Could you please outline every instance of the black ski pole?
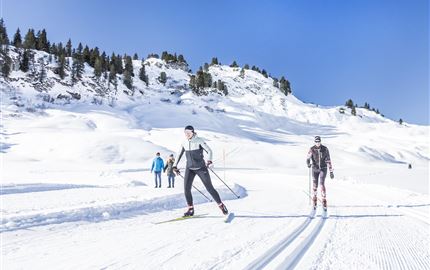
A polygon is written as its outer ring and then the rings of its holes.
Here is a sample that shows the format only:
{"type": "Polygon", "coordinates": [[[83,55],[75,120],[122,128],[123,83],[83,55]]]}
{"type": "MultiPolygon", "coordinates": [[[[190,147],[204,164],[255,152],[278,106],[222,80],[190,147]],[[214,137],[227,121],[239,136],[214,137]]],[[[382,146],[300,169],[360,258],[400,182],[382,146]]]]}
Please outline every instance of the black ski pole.
{"type": "MultiPolygon", "coordinates": [[[[193,185],[191,186],[195,189],[209,201],[211,202],[213,201],[209,198],[201,191],[193,185]]],[[[183,179],[185,180],[183,176],[178,172],[177,174],[183,179]]]]}
{"type": "Polygon", "coordinates": [[[223,183],[234,195],[238,198],[240,198],[240,196],[235,193],[220,177],[209,167],[207,168],[223,183]]]}

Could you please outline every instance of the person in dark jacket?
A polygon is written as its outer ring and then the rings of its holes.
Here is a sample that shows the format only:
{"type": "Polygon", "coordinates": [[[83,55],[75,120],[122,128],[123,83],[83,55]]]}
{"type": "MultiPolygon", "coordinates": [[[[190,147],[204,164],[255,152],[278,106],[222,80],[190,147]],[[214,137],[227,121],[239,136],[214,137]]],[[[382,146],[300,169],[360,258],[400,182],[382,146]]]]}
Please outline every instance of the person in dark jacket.
{"type": "Polygon", "coordinates": [[[184,191],[188,207],[187,211],[184,214],[184,216],[194,216],[194,211],[193,200],[191,190],[194,178],[197,174],[202,181],[206,189],[211,195],[218,205],[224,215],[228,215],[228,210],[221,200],[217,191],[215,190],[211,181],[210,175],[207,167],[212,164],[212,151],[203,139],[197,136],[192,126],[186,126],[184,132],[186,138],[181,145],[180,149],[176,155],[177,159],[173,168],[176,173],[179,173],[177,166],[183,155],[185,152],[186,160],[186,164],[184,180],[184,191]],[[205,163],[203,152],[207,153],[207,160],[205,163]]]}
{"type": "Polygon", "coordinates": [[[164,172],[168,171],[167,172],[168,180],[169,185],[168,188],[174,188],[175,176],[175,174],[173,170],[173,166],[175,161],[174,156],[172,153],[167,160],[165,165],[164,168],[164,172]]]}
{"type": "Polygon", "coordinates": [[[330,178],[334,178],[333,168],[332,165],[328,148],[321,144],[321,140],[320,136],[315,136],[314,143],[315,141],[315,145],[311,147],[308,153],[307,160],[306,160],[308,168],[312,167],[313,185],[313,196],[312,198],[314,207],[316,207],[317,201],[317,195],[318,183],[320,184],[321,188],[322,203],[324,208],[328,207],[327,206],[325,180],[327,173],[327,167],[330,172],[330,178]]]}
{"type": "Polygon", "coordinates": [[[161,173],[164,167],[164,162],[162,158],[161,159],[160,154],[161,153],[157,152],[155,157],[152,163],[151,172],[151,173],[154,172],[155,176],[155,188],[161,188],[161,173]],[[157,182],[157,177],[159,180],[158,184],[157,182]]]}

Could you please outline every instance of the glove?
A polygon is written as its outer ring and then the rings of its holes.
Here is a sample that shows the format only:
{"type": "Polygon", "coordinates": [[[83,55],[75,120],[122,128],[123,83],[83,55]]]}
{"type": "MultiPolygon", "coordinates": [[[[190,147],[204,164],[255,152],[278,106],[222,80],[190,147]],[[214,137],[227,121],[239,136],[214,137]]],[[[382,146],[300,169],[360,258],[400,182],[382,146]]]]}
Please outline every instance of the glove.
{"type": "Polygon", "coordinates": [[[208,160],[207,163],[207,167],[211,166],[213,164],[212,161],[208,160]]]}
{"type": "Polygon", "coordinates": [[[311,164],[309,162],[307,165],[308,168],[311,168],[311,164]]]}
{"type": "Polygon", "coordinates": [[[334,177],[334,173],[332,172],[330,172],[330,178],[333,179],[334,177]]]}
{"type": "Polygon", "coordinates": [[[178,176],[180,173],[179,169],[175,166],[173,168],[173,172],[177,174],[178,176]]]}

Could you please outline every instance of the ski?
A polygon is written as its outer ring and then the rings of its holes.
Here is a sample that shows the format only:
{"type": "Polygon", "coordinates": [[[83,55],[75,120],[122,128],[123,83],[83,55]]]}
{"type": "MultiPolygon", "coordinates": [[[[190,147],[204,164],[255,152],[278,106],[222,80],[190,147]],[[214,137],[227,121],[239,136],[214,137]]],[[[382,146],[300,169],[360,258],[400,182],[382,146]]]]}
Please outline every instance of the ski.
{"type": "Polygon", "coordinates": [[[230,214],[225,215],[224,220],[225,223],[231,223],[231,222],[235,216],[236,215],[232,212],[228,213],[230,214]]]}
{"type": "Polygon", "coordinates": [[[155,224],[160,224],[173,222],[185,220],[190,219],[197,218],[201,218],[209,214],[199,214],[201,215],[185,216],[184,216],[177,218],[167,220],[154,223],[155,224]]]}

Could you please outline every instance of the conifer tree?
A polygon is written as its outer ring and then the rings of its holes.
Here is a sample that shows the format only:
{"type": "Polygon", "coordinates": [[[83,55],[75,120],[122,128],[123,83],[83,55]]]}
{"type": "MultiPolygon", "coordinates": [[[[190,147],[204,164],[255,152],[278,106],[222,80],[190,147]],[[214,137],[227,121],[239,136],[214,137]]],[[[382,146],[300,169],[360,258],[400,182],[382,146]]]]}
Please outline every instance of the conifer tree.
{"type": "Polygon", "coordinates": [[[36,38],[33,29],[29,29],[24,39],[23,47],[26,49],[36,49],[36,38]]]}
{"type": "Polygon", "coordinates": [[[237,65],[236,61],[232,61],[234,62],[229,66],[234,68],[238,67],[238,63],[237,65]]]}
{"type": "Polygon", "coordinates": [[[0,21],[0,45],[9,45],[9,39],[7,34],[7,30],[5,26],[3,18],[1,18],[0,21]]]}
{"type": "Polygon", "coordinates": [[[159,77],[158,78],[159,82],[163,84],[164,86],[167,81],[167,76],[165,72],[163,72],[165,71],[161,72],[159,77]]]}
{"type": "Polygon", "coordinates": [[[24,51],[21,56],[20,65],[20,70],[24,72],[27,72],[29,70],[30,54],[29,50],[24,50],[24,51]]]}
{"type": "Polygon", "coordinates": [[[18,28],[14,36],[14,38],[12,44],[14,46],[18,48],[21,48],[22,46],[22,38],[20,33],[20,29],[18,28]]]}
{"type": "Polygon", "coordinates": [[[66,48],[65,46],[66,52],[66,57],[71,57],[72,55],[72,43],[70,37],[67,43],[66,44],[66,48]]]}
{"type": "Polygon", "coordinates": [[[139,79],[146,83],[147,87],[148,85],[148,76],[146,74],[144,62],[142,60],[142,64],[141,67],[139,71],[139,79]]]}

